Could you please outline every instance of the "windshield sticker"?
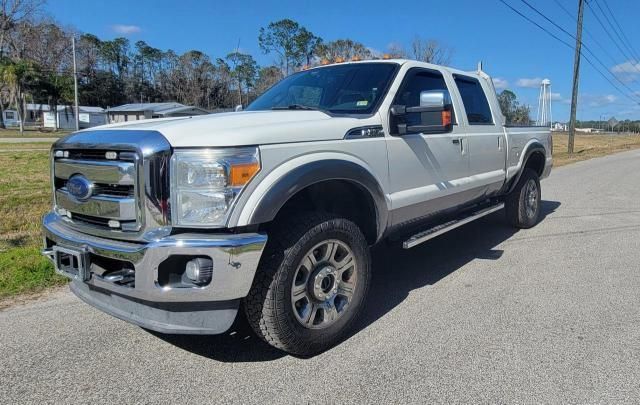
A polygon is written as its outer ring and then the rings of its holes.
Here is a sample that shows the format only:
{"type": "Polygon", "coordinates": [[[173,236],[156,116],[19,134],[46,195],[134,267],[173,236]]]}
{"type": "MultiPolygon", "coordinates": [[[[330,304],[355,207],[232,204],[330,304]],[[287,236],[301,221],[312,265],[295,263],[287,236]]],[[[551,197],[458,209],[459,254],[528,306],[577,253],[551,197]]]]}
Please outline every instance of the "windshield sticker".
{"type": "Polygon", "coordinates": [[[362,106],[366,106],[368,105],[368,101],[366,100],[360,100],[362,101],[357,101],[356,106],[360,107],[362,106]]]}

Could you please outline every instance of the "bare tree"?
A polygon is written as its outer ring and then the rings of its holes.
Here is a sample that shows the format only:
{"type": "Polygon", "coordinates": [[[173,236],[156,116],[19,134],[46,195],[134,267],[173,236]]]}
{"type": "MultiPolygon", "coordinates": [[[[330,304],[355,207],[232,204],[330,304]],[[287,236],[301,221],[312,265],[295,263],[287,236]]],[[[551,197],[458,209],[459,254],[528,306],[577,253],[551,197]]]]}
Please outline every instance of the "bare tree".
{"type": "Polygon", "coordinates": [[[260,69],[258,73],[258,77],[255,84],[254,91],[254,98],[263,93],[283,78],[282,71],[276,66],[268,66],[260,69]]]}
{"type": "Polygon", "coordinates": [[[406,50],[401,44],[395,42],[388,45],[386,54],[385,55],[390,58],[400,58],[400,59],[409,57],[408,56],[408,54],[406,50]]]}
{"type": "MultiPolygon", "coordinates": [[[[40,11],[46,0],[0,0],[0,61],[6,56],[4,52],[6,44],[6,38],[15,30],[16,26],[30,18],[40,11]]],[[[2,98],[2,94],[8,94],[11,90],[4,88],[8,85],[2,81],[0,89],[0,128],[5,128],[4,119],[4,109],[5,103],[2,98]]]]}
{"type": "Polygon", "coordinates": [[[445,65],[450,64],[453,52],[452,49],[443,45],[435,39],[423,39],[417,36],[413,40],[411,46],[412,57],[417,60],[434,64],[445,65]]]}
{"type": "Polygon", "coordinates": [[[43,6],[46,2],[46,0],[0,0],[0,57],[4,55],[5,40],[8,34],[13,31],[18,24],[29,19],[42,9],[43,6]]]}

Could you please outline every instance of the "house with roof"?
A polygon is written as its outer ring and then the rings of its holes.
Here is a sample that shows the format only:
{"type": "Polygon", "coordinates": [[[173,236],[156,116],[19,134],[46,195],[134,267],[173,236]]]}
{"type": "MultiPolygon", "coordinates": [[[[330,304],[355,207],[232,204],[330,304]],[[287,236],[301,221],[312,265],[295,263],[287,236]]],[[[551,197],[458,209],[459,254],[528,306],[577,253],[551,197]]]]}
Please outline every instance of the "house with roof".
{"type": "Polygon", "coordinates": [[[189,116],[209,114],[209,111],[198,107],[188,106],[174,102],[168,102],[166,103],[138,103],[126,104],[121,106],[109,108],[107,111],[109,123],[113,123],[135,121],[144,119],[189,116]]]}
{"type": "MultiPolygon", "coordinates": [[[[41,126],[43,121],[43,115],[45,112],[49,112],[50,108],[48,104],[42,104],[26,103],[25,108],[23,121],[25,126],[41,126]]],[[[3,121],[7,127],[19,126],[19,116],[18,111],[14,108],[8,108],[3,111],[3,121]]]]}
{"type": "MultiPolygon", "coordinates": [[[[74,108],[70,106],[57,106],[57,112],[49,111],[43,113],[43,127],[55,129],[68,129],[72,130],[76,129],[75,124],[74,108]]],[[[79,125],[80,129],[84,129],[107,124],[107,115],[105,109],[100,107],[86,106],[79,106],[79,125]]]]}
{"type": "MultiPolygon", "coordinates": [[[[64,129],[75,130],[75,126],[74,107],[67,105],[58,105],[55,114],[48,104],[44,104],[26,103],[25,108],[24,126],[41,127],[55,129],[64,129]]],[[[81,129],[107,124],[107,117],[106,112],[102,107],[84,106],[79,106],[79,124],[81,129]]],[[[15,108],[5,109],[3,118],[6,126],[10,127],[19,126],[19,115],[15,108]]]]}

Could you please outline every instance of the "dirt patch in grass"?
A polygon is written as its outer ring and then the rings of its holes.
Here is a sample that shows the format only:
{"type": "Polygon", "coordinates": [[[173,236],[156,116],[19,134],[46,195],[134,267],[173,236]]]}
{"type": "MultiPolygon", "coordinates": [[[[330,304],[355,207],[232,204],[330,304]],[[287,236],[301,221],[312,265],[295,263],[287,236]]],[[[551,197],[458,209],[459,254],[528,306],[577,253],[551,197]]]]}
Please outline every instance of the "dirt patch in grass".
{"type": "Polygon", "coordinates": [[[71,131],[61,130],[55,131],[51,131],[35,129],[26,129],[22,135],[18,129],[11,128],[7,129],[0,129],[0,138],[28,138],[33,137],[37,138],[50,137],[62,137],[67,135],[71,133],[71,131]]]}
{"type": "Polygon", "coordinates": [[[575,136],[574,145],[574,154],[570,156],[567,152],[568,142],[568,134],[553,134],[553,140],[554,148],[553,152],[554,164],[555,167],[561,166],[579,161],[585,160],[627,150],[640,148],[640,135],[587,135],[581,134],[575,136]]]}
{"type": "Polygon", "coordinates": [[[36,142],[14,143],[8,143],[0,142],[0,153],[18,152],[27,151],[41,151],[48,152],[51,148],[52,143],[48,142],[36,142]]]}

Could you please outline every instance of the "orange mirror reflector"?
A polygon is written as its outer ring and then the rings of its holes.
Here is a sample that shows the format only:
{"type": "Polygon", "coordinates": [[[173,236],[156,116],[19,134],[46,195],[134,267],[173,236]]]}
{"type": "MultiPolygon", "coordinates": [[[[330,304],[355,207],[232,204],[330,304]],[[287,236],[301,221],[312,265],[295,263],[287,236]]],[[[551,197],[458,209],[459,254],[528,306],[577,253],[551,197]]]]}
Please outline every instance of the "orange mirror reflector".
{"type": "Polygon", "coordinates": [[[451,111],[445,111],[447,110],[443,111],[442,112],[442,124],[443,126],[447,126],[452,124],[452,116],[451,111]]]}

